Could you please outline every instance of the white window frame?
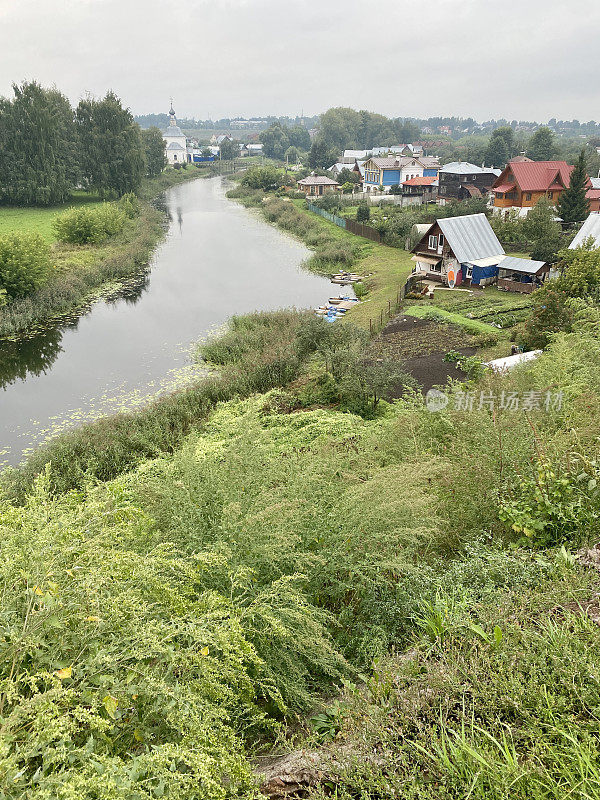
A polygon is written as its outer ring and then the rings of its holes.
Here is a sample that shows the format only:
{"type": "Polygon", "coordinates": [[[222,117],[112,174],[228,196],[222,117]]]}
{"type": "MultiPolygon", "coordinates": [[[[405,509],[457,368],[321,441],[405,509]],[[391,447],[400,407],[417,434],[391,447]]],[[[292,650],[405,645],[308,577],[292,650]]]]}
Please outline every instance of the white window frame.
{"type": "Polygon", "coordinates": [[[437,249],[438,239],[437,235],[429,235],[428,242],[428,249],[432,250],[436,250],[437,249]]]}

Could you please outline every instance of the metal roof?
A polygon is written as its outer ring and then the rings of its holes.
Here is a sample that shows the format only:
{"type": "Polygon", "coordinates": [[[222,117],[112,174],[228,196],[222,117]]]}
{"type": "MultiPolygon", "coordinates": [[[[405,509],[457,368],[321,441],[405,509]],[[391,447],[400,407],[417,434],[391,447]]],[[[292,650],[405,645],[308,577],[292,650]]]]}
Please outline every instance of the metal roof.
{"type": "Polygon", "coordinates": [[[464,263],[494,256],[503,256],[505,252],[484,213],[438,219],[437,222],[459,263],[464,263]]]}
{"type": "Polygon", "coordinates": [[[584,222],[582,226],[569,246],[569,249],[574,249],[582,245],[587,238],[593,237],[595,248],[600,248],[600,212],[592,212],[584,222]]]}
{"type": "Polygon", "coordinates": [[[600,189],[600,177],[595,177],[597,178],[590,177],[590,181],[593,189],[600,189]]]}
{"type": "Polygon", "coordinates": [[[546,191],[550,188],[561,190],[569,185],[570,175],[573,168],[564,161],[531,161],[527,162],[515,161],[510,161],[502,174],[503,180],[511,182],[508,177],[511,172],[521,191],[546,191]],[[562,183],[552,188],[558,175],[562,183]]]}
{"type": "Polygon", "coordinates": [[[542,261],[536,261],[528,259],[510,256],[506,256],[500,263],[500,269],[515,272],[520,272],[535,275],[542,267],[546,266],[546,262],[542,261]]]}
{"type": "Polygon", "coordinates": [[[187,148],[185,148],[180,144],[176,142],[172,142],[170,143],[169,143],[166,149],[169,150],[184,150],[187,148]]]}
{"type": "Polygon", "coordinates": [[[163,133],[163,137],[170,138],[185,138],[185,135],[177,125],[169,125],[165,132],[163,133]]]}
{"type": "Polygon", "coordinates": [[[464,175],[471,174],[493,173],[496,174],[496,171],[490,168],[483,168],[469,162],[451,162],[442,166],[439,171],[441,172],[464,175]]]}
{"type": "Polygon", "coordinates": [[[323,176],[307,176],[307,177],[298,181],[298,185],[333,185],[338,186],[339,184],[335,181],[327,177],[323,176]]]}

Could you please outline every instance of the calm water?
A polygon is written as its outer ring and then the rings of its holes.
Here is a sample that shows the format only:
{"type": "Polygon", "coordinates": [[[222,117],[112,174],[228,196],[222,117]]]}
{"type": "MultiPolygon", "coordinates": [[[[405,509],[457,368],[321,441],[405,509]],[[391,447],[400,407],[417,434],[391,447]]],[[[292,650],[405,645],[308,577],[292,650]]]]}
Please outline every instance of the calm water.
{"type": "Polygon", "coordinates": [[[190,350],[194,342],[221,327],[232,314],[294,306],[301,308],[322,304],[330,292],[329,282],[300,268],[309,250],[225,197],[225,188],[220,178],[198,180],[169,190],[165,198],[171,221],[168,237],[155,254],[151,272],[135,286],[111,301],[100,301],[74,324],[55,329],[36,339],[23,343],[0,343],[0,463],[17,464],[28,451],[46,437],[81,422],[146,402],[149,396],[182,385],[199,373],[191,363],[190,350]]]}

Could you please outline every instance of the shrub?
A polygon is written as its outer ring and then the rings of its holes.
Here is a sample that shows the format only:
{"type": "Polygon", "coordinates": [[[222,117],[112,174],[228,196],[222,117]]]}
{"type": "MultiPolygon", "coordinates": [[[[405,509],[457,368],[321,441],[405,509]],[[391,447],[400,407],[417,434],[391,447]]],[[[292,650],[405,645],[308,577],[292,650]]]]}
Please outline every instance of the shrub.
{"type": "Polygon", "coordinates": [[[39,234],[29,233],[11,233],[0,237],[0,296],[3,291],[9,299],[24,297],[34,291],[46,281],[49,275],[51,267],[49,246],[39,234]]]}
{"type": "Polygon", "coordinates": [[[280,184],[280,173],[275,167],[269,166],[254,166],[247,170],[241,180],[241,184],[251,189],[260,189],[266,191],[277,189],[280,184]]]}
{"type": "Polygon", "coordinates": [[[369,221],[370,217],[370,209],[367,203],[362,203],[357,207],[356,218],[357,222],[361,222],[364,223],[369,221]]]}
{"type": "Polygon", "coordinates": [[[128,215],[134,208],[134,202],[127,198],[125,202],[125,209],[116,203],[104,203],[99,207],[94,208],[78,207],[72,207],[58,216],[54,222],[53,226],[59,240],[65,243],[74,244],[98,244],[123,230],[128,215]]]}
{"type": "Polygon", "coordinates": [[[567,295],[557,287],[556,282],[551,282],[532,294],[532,308],[530,316],[517,331],[516,336],[518,343],[527,349],[536,349],[545,347],[549,340],[550,334],[570,330],[572,323],[573,314],[567,303],[567,295]]]}
{"type": "Polygon", "coordinates": [[[118,206],[130,220],[140,215],[141,205],[139,200],[135,193],[129,192],[122,196],[118,202],[118,206]]]}

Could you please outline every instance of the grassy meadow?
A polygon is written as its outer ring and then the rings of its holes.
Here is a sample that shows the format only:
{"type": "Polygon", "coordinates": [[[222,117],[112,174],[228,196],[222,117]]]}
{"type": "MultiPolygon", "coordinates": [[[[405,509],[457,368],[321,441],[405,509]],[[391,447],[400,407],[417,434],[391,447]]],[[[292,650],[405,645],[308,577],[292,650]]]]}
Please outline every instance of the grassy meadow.
{"type": "Polygon", "coordinates": [[[58,214],[70,207],[84,205],[92,207],[100,204],[100,199],[94,195],[89,195],[83,192],[76,192],[68,203],[59,206],[49,207],[24,207],[0,206],[0,236],[8,233],[21,232],[33,232],[41,235],[50,243],[56,242],[56,234],[52,226],[58,214]]]}

